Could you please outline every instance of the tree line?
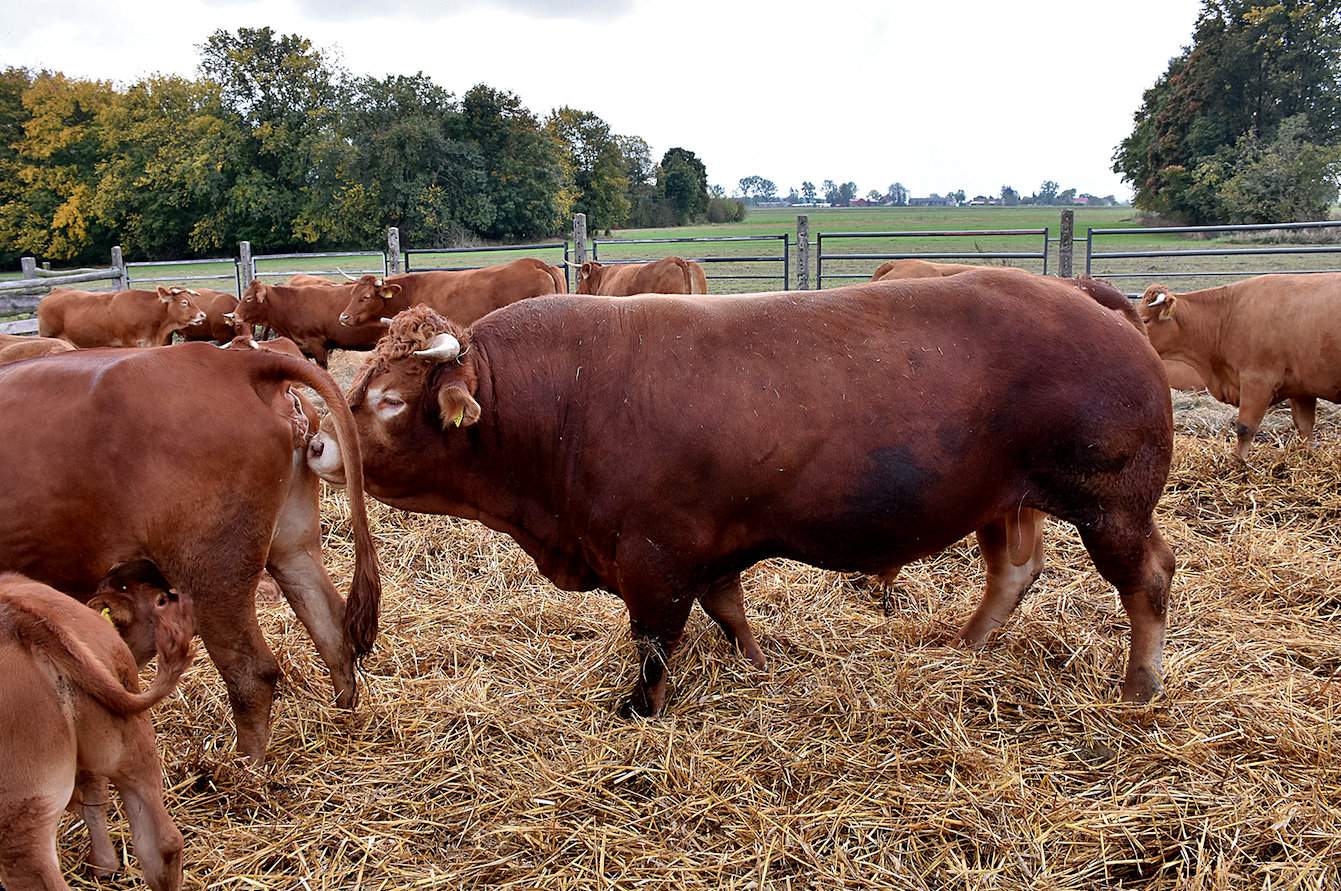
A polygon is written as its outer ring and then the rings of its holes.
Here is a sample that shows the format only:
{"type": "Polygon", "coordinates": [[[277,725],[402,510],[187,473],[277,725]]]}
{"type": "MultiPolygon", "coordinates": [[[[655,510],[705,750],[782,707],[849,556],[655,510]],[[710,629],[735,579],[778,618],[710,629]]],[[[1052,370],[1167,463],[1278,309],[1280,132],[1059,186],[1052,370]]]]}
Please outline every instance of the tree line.
{"type": "Polygon", "coordinates": [[[785,197],[780,197],[777,184],[764,176],[752,175],[739,179],[736,192],[746,204],[792,204],[815,203],[822,197],[825,203],[838,207],[879,205],[884,206],[907,206],[911,203],[929,203],[950,205],[979,204],[1066,206],[1070,205],[1111,206],[1119,203],[1114,195],[1098,196],[1088,193],[1079,193],[1076,188],[1061,189],[1057,182],[1048,179],[1031,195],[1025,196],[1010,186],[1003,186],[997,195],[977,195],[970,199],[963,189],[948,190],[944,195],[934,192],[924,198],[916,197],[900,182],[893,183],[884,191],[872,189],[863,197],[859,197],[859,189],[855,182],[850,181],[839,184],[832,180],[824,180],[818,189],[812,181],[804,181],[799,188],[793,187],[785,197]]]}
{"type": "Polygon", "coordinates": [[[1341,0],[1204,0],[1190,45],[1171,60],[1166,71],[1144,94],[1131,134],[1116,148],[1112,167],[1134,186],[1137,207],[1190,223],[1257,223],[1325,218],[1337,197],[1341,168],[1341,0]]]}
{"type": "Polygon", "coordinates": [[[587,214],[589,231],[622,226],[675,226],[723,215],[736,216],[736,202],[711,198],[705,164],[689,149],[673,146],[656,162],[645,139],[616,133],[594,112],[564,107],[540,118],[515,95],[480,83],[458,97],[423,75],[355,76],[301,35],[243,28],[213,33],[201,46],[198,77],[152,76],[125,86],[12,67],[0,73],[0,262],[28,254],[59,261],[103,261],[114,242],[135,258],[174,258],[230,252],[243,239],[269,251],[338,249],[378,244],[387,226],[399,226],[408,246],[445,246],[482,240],[517,241],[560,235],[576,211],[587,214]]]}

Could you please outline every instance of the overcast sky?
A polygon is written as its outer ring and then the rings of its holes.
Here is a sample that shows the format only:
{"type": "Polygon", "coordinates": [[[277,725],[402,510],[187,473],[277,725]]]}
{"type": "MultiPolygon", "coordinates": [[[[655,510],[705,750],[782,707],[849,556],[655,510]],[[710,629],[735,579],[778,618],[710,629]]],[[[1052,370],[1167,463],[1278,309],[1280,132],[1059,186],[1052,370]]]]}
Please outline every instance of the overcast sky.
{"type": "Polygon", "coordinates": [[[479,81],[516,92],[539,115],[564,104],[597,112],[618,132],[643,136],[658,157],[668,146],[683,145],[703,158],[712,181],[730,189],[745,174],[773,178],[782,191],[805,180],[855,180],[862,194],[900,180],[917,195],[950,190],[994,194],[1004,183],[1029,194],[1046,178],[1100,195],[1130,191],[1110,169],[1113,147],[1127,134],[1143,91],[1190,38],[1199,0],[1139,0],[1102,4],[1073,0],[931,0],[810,0],[806,2],[595,0],[556,3],[543,0],[210,0],[43,0],[0,0],[0,62],[126,82],[152,72],[195,74],[198,46],[214,29],[264,25],[302,34],[335,53],[352,72],[378,75],[422,71],[458,95],[479,81]]]}

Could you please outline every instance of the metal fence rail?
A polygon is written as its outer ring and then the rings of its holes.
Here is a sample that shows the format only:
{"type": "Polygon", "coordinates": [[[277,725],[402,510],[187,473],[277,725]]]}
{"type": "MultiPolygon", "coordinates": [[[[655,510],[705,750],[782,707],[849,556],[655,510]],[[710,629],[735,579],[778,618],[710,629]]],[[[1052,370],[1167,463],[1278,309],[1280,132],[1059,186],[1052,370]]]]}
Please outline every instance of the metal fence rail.
{"type": "Polygon", "coordinates": [[[571,244],[567,240],[560,242],[552,242],[516,245],[504,245],[473,247],[441,248],[424,248],[408,249],[403,251],[406,272],[444,271],[465,271],[482,268],[492,264],[462,265],[416,265],[413,259],[415,255],[465,255],[481,253],[516,252],[526,252],[530,255],[542,251],[555,251],[562,250],[563,257],[561,261],[551,264],[563,269],[568,291],[572,290],[570,270],[571,244]]]}
{"type": "Polygon", "coordinates": [[[638,239],[607,239],[591,241],[591,258],[607,265],[623,265],[652,262],[664,258],[657,256],[627,257],[600,259],[600,249],[602,245],[610,247],[637,245],[750,243],[759,244],[780,244],[780,253],[763,256],[742,254],[738,255],[692,256],[682,258],[688,261],[703,264],[745,264],[751,267],[766,264],[782,266],[777,273],[722,273],[714,275],[705,270],[705,276],[711,281],[781,281],[783,290],[790,289],[790,237],[786,234],[774,235],[681,237],[638,239]]]}
{"type": "Polygon", "coordinates": [[[1217,235],[1244,232],[1341,230],[1341,220],[1263,224],[1225,225],[1108,229],[1091,228],[1086,237],[1086,274],[1112,279],[1248,277],[1286,272],[1294,274],[1315,274],[1341,271],[1341,265],[1328,268],[1284,269],[1216,269],[1160,272],[1095,269],[1096,262],[1142,258],[1234,257],[1334,255],[1341,254],[1341,243],[1316,245],[1300,244],[1277,246],[1170,248],[1143,250],[1096,250],[1096,242],[1101,248],[1103,240],[1122,236],[1217,235]]]}
{"type": "Polygon", "coordinates": [[[385,251],[370,250],[364,251],[287,253],[264,255],[254,255],[250,256],[251,274],[247,279],[266,277],[289,277],[299,274],[319,276],[324,275],[350,275],[375,274],[384,275],[388,274],[387,255],[385,251]],[[381,258],[379,266],[367,268],[348,268],[337,265],[330,269],[261,270],[260,266],[261,262],[298,259],[329,258],[342,258],[340,257],[361,258],[369,259],[375,257],[381,258]]]}
{"type": "Polygon", "coordinates": [[[127,263],[127,280],[132,288],[137,284],[179,283],[211,281],[222,281],[231,282],[234,294],[241,295],[241,274],[239,261],[235,258],[211,258],[203,259],[164,261],[140,261],[127,263]],[[159,268],[167,266],[174,267],[206,264],[226,264],[232,266],[232,273],[224,273],[177,276],[136,276],[133,271],[138,268],[159,268]]]}
{"type": "MultiPolygon", "coordinates": [[[[871,232],[819,232],[816,237],[816,289],[823,289],[825,262],[911,259],[938,260],[995,259],[1041,261],[1043,275],[1048,273],[1049,228],[1033,229],[951,230],[871,232]],[[879,238],[884,239],[917,238],[968,238],[972,237],[1032,237],[1041,239],[1040,249],[1036,251],[919,251],[897,252],[825,253],[824,241],[879,238]]],[[[847,280],[868,280],[871,274],[843,273],[830,272],[828,278],[847,280]]]]}

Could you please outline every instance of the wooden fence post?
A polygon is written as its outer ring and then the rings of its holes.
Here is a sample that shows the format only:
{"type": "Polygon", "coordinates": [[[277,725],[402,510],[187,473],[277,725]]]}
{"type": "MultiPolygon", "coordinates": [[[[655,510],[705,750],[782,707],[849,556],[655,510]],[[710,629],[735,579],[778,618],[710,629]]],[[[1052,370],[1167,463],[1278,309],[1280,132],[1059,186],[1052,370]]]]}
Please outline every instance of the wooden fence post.
{"type": "Polygon", "coordinates": [[[36,268],[36,262],[34,257],[25,256],[20,259],[21,264],[22,278],[27,279],[32,279],[37,277],[36,268]]]}
{"type": "Polygon", "coordinates": [[[238,266],[239,272],[239,297],[249,286],[254,277],[254,272],[251,245],[249,241],[240,241],[238,266]]]}
{"type": "Polygon", "coordinates": [[[798,290],[810,290],[809,259],[810,253],[808,215],[797,215],[797,271],[796,280],[798,290]]]}
{"type": "Polygon", "coordinates": [[[1074,222],[1074,210],[1066,209],[1061,212],[1059,251],[1059,276],[1068,278],[1073,276],[1074,222]]]}
{"type": "Polygon", "coordinates": [[[118,290],[130,290],[130,282],[128,269],[124,261],[121,246],[117,245],[111,248],[111,263],[112,267],[118,270],[118,277],[115,284],[118,290]]]}
{"type": "Polygon", "coordinates": [[[395,227],[387,227],[387,252],[389,274],[399,274],[403,272],[399,230],[395,227]]]}
{"type": "Polygon", "coordinates": [[[574,261],[578,271],[587,260],[587,248],[586,217],[584,213],[576,213],[573,218],[574,261]]]}

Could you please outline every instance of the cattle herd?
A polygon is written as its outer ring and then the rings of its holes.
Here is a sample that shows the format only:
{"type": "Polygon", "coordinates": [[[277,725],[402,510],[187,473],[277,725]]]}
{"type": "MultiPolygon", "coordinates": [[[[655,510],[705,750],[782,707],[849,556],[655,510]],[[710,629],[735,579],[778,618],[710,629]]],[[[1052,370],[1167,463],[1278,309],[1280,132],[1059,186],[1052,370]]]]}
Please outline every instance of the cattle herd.
{"type": "Polygon", "coordinates": [[[255,590],[267,571],[314,641],[342,708],[357,705],[356,664],[376,640],[382,587],[363,494],[405,510],[475,519],[512,537],[557,587],[608,590],[625,601],[639,658],[621,715],[656,716],[666,703],[667,669],[695,600],[751,663],[766,664],[744,610],[741,572],[773,556],[893,581],[900,569],[975,532],[987,577],[982,600],[954,641],[978,648],[1005,622],[1043,569],[1045,517],[1074,524],[1099,573],[1116,588],[1132,627],[1122,698],[1143,703],[1159,691],[1166,610],[1175,557],[1153,520],[1175,449],[1169,385],[1196,386],[1239,408],[1237,455],[1244,457],[1267,407],[1288,399],[1301,437],[1311,438],[1316,399],[1341,400],[1341,274],[1270,275],[1183,295],[1155,285],[1135,304],[1101,280],[1048,278],[1017,270],[899,260],[881,265],[869,283],[824,291],[712,296],[698,264],[673,257],[649,264],[583,264],[571,296],[562,271],[531,258],[481,270],[249,284],[241,296],[177,287],[103,294],[56,289],[38,305],[40,337],[0,338],[0,752],[0,878],[7,888],[64,888],[55,839],[65,809],[81,814],[91,837],[89,867],[106,874],[119,863],[106,829],[107,782],[123,796],[144,880],[156,891],[181,887],[182,837],[169,817],[148,709],[174,689],[198,635],[227,686],[240,752],[265,758],[278,668],[255,616],[255,590]],[[318,480],[347,489],[356,558],[348,593],[340,597],[322,565],[318,480]],[[331,349],[372,350],[346,395],[324,369],[331,349]],[[155,679],[140,693],[137,670],[157,656],[155,679]]]}

